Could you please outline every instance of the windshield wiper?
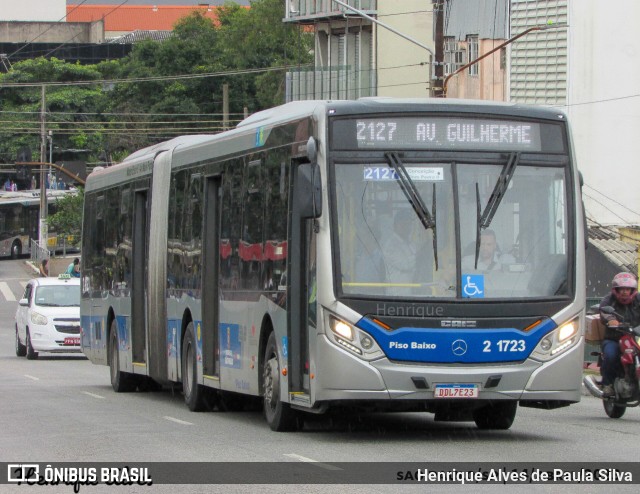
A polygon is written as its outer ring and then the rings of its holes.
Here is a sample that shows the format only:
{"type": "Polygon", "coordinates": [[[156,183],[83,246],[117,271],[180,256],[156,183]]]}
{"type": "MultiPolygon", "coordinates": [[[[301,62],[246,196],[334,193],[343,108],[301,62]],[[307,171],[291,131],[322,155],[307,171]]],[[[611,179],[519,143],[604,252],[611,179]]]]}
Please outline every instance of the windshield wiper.
{"type": "Polygon", "coordinates": [[[477,269],[479,254],[481,231],[488,228],[508,188],[511,179],[520,160],[520,153],[511,153],[507,162],[504,166],[496,183],[482,214],[480,213],[481,207],[480,203],[479,186],[476,181],[476,204],[477,214],[476,233],[475,256],[475,269],[477,269]]]}
{"type": "Polygon", "coordinates": [[[401,189],[414,209],[424,228],[432,230],[434,259],[436,271],[438,268],[437,241],[436,225],[436,184],[433,182],[433,191],[432,210],[433,214],[430,213],[423,201],[413,181],[407,171],[397,152],[387,152],[385,156],[389,164],[396,173],[401,189]]]}

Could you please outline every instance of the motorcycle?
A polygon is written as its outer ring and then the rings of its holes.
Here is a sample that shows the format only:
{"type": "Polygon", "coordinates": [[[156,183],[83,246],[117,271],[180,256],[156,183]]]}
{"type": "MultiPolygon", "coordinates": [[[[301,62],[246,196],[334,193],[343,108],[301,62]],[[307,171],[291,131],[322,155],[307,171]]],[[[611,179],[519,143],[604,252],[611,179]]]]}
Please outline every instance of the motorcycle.
{"type": "MultiPolygon", "coordinates": [[[[584,376],[583,382],[590,393],[597,398],[602,399],[606,414],[611,418],[621,418],[628,407],[635,407],[640,405],[640,345],[637,340],[640,336],[640,326],[632,327],[623,321],[622,317],[610,306],[598,308],[603,312],[614,315],[621,323],[613,328],[621,333],[619,343],[623,373],[615,379],[613,385],[615,396],[604,398],[601,383],[592,375],[584,376]]],[[[598,357],[598,363],[602,364],[603,352],[592,352],[591,355],[598,357]]]]}

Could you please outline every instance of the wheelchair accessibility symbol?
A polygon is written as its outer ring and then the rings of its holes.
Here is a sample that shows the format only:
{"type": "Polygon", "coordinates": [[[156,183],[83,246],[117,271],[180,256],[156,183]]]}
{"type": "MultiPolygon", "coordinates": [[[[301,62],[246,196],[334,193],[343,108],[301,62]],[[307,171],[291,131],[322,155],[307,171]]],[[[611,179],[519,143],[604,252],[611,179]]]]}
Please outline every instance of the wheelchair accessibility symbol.
{"type": "Polygon", "coordinates": [[[462,296],[466,298],[484,298],[484,275],[469,275],[463,274],[462,279],[462,296]]]}

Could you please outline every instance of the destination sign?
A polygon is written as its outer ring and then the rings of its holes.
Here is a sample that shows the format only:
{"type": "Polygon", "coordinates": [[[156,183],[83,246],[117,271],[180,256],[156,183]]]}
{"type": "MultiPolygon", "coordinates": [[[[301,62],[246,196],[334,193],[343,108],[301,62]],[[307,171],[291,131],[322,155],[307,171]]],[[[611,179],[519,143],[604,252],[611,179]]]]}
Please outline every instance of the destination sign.
{"type": "Polygon", "coordinates": [[[460,118],[432,116],[428,117],[409,117],[338,120],[334,121],[333,131],[334,149],[411,149],[505,151],[535,152],[546,151],[557,152],[564,149],[561,129],[558,125],[544,124],[532,121],[524,121],[460,118]]]}

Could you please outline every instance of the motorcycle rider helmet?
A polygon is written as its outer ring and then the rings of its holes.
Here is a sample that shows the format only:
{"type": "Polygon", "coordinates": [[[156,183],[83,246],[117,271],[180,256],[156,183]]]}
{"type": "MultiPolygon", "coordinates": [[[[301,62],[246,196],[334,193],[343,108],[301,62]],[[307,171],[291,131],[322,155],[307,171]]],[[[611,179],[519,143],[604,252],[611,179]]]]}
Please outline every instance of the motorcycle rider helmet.
{"type": "Polygon", "coordinates": [[[623,272],[618,274],[613,278],[612,285],[612,292],[617,301],[625,305],[631,303],[637,293],[637,289],[638,285],[637,280],[631,273],[623,272]],[[618,288],[629,288],[631,293],[622,295],[624,294],[618,292],[618,288]]]}

